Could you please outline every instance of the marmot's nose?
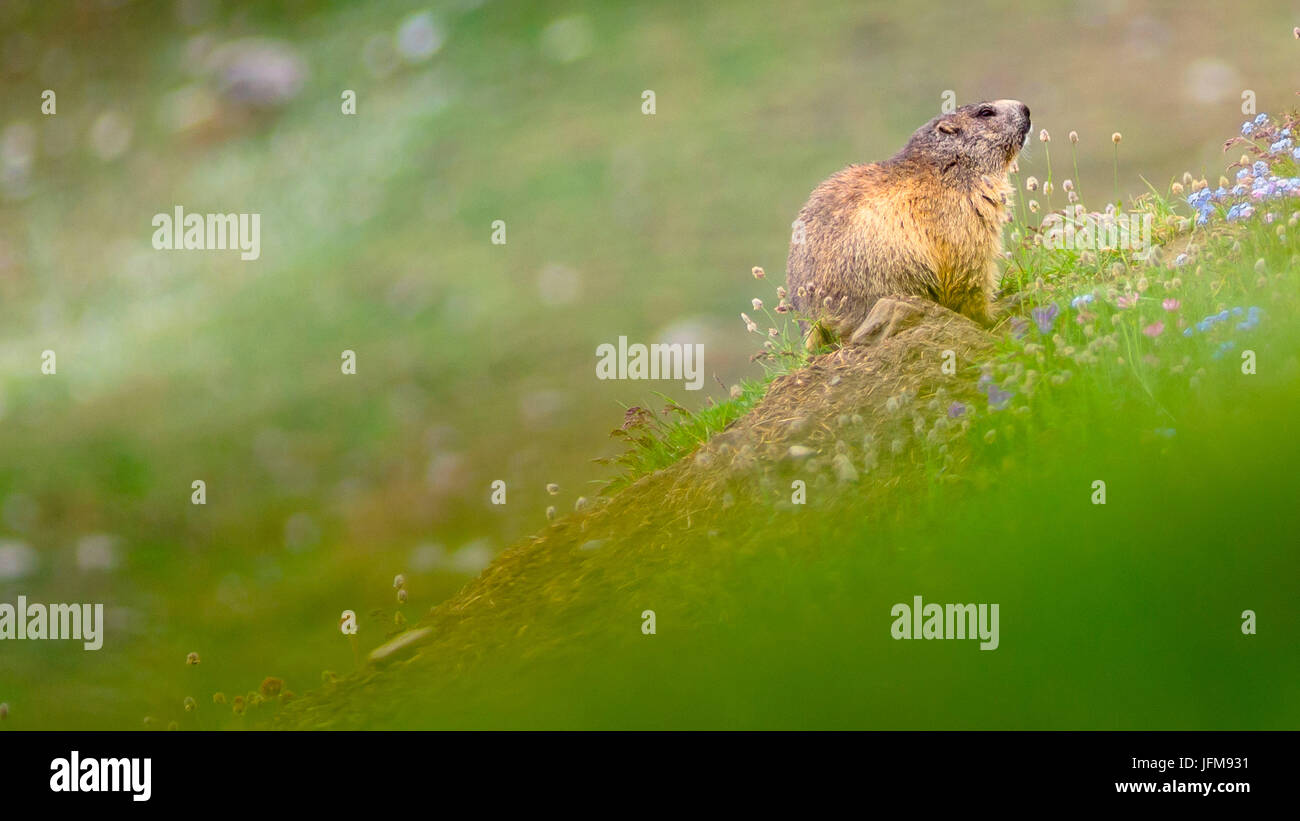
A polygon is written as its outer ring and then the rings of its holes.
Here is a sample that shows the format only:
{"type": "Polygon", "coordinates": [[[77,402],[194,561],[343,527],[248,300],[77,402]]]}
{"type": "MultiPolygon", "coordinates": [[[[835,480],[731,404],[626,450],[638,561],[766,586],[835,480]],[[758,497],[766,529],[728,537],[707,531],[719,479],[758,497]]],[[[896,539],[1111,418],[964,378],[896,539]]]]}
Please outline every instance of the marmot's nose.
{"type": "Polygon", "coordinates": [[[1005,111],[1017,111],[1025,120],[1029,120],[1030,114],[1028,107],[1022,102],[1018,100],[1009,99],[997,100],[995,104],[1005,111]]]}

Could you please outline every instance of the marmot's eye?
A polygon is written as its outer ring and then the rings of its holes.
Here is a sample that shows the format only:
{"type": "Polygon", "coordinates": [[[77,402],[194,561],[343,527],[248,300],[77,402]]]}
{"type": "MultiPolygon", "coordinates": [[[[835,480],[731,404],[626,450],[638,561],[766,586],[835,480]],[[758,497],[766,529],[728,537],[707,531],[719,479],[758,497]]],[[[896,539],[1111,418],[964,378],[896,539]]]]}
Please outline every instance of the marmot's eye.
{"type": "Polygon", "coordinates": [[[996,110],[991,106],[982,106],[976,113],[977,116],[983,118],[992,117],[996,115],[996,110]]]}

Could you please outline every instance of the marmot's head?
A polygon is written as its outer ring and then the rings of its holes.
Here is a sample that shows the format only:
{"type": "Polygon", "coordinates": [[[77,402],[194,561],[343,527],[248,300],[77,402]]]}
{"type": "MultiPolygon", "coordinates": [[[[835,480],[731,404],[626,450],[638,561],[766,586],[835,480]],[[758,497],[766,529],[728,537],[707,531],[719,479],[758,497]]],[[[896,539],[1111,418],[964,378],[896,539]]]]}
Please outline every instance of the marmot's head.
{"type": "Polygon", "coordinates": [[[945,175],[956,173],[1003,174],[1026,142],[1030,128],[1030,113],[1028,107],[1018,100],[999,100],[966,105],[932,120],[913,134],[899,157],[935,163],[945,175]]]}

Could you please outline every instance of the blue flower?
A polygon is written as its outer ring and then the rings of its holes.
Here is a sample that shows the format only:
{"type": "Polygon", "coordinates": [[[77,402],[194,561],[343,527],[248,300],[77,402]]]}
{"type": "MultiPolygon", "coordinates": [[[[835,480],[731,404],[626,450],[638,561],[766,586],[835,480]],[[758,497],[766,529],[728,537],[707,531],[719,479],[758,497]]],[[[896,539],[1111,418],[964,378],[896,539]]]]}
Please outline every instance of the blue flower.
{"type": "Polygon", "coordinates": [[[1084,293],[1072,299],[1070,304],[1075,310],[1079,310],[1084,306],[1092,303],[1095,298],[1093,293],[1084,293]]]}
{"type": "Polygon", "coordinates": [[[1252,133],[1253,129],[1253,125],[1251,121],[1247,121],[1242,124],[1241,131],[1242,136],[1250,137],[1252,133]]]}
{"type": "Polygon", "coordinates": [[[1283,138],[1273,143],[1269,148],[1270,153],[1278,153],[1292,147],[1292,140],[1288,138],[1283,138]]]}
{"type": "Polygon", "coordinates": [[[1252,170],[1255,176],[1265,176],[1268,174],[1269,168],[1265,162],[1261,161],[1257,161],[1252,165],[1252,170]]]}
{"type": "Polygon", "coordinates": [[[1263,113],[1259,113],[1254,120],[1254,125],[1262,125],[1267,122],[1268,118],[1267,114],[1263,113]]]}

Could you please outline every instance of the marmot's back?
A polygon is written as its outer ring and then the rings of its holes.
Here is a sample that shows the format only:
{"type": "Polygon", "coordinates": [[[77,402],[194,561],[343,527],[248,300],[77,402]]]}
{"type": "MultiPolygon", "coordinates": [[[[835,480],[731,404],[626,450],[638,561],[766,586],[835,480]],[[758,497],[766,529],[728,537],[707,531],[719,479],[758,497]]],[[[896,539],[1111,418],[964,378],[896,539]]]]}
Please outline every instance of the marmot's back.
{"type": "Polygon", "coordinates": [[[795,308],[817,322],[819,331],[847,339],[865,318],[877,299],[890,294],[908,294],[927,298],[986,323],[1010,189],[1006,175],[1029,130],[1028,108],[1015,100],[965,106],[920,128],[897,155],[886,162],[851,166],[831,176],[814,190],[795,223],[787,266],[787,283],[795,308]]]}

